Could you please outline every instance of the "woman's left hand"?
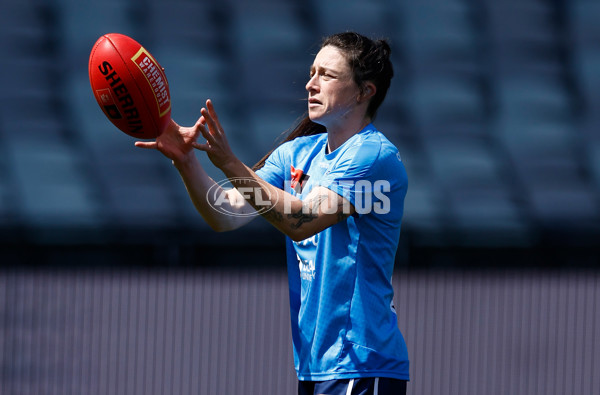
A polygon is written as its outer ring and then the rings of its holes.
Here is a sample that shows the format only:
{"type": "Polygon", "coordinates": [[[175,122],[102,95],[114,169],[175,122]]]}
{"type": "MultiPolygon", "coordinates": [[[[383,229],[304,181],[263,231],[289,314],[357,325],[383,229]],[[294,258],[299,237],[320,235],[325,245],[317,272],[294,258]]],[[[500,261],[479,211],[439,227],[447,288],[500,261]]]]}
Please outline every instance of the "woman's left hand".
{"type": "Polygon", "coordinates": [[[206,152],[212,163],[218,168],[222,170],[226,164],[236,161],[237,159],[230,147],[224,131],[221,125],[211,100],[206,101],[206,108],[201,108],[200,130],[201,134],[206,138],[206,143],[203,144],[195,142],[191,145],[195,148],[206,152]]]}

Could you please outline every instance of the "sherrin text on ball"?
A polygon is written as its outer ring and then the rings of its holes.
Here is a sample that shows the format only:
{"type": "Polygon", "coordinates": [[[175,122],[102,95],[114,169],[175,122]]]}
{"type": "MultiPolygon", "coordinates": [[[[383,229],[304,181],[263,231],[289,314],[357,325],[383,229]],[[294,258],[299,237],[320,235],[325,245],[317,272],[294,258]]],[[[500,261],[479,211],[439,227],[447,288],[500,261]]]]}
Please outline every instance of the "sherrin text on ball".
{"type": "Polygon", "coordinates": [[[164,70],[152,55],[142,46],[130,37],[116,33],[104,34],[97,40],[93,47],[90,55],[88,68],[90,81],[93,93],[100,107],[108,119],[121,131],[136,138],[147,139],[155,138],[162,133],[169,123],[171,116],[171,102],[169,86],[164,70]]]}

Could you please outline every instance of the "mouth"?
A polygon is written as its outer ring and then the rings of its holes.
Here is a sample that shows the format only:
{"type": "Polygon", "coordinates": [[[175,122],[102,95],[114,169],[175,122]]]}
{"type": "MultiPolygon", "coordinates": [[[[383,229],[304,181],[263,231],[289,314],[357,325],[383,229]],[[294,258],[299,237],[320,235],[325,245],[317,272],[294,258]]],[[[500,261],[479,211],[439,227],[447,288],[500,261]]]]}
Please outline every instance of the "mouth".
{"type": "Polygon", "coordinates": [[[309,98],[308,101],[309,106],[319,105],[323,104],[320,101],[315,98],[309,98]]]}

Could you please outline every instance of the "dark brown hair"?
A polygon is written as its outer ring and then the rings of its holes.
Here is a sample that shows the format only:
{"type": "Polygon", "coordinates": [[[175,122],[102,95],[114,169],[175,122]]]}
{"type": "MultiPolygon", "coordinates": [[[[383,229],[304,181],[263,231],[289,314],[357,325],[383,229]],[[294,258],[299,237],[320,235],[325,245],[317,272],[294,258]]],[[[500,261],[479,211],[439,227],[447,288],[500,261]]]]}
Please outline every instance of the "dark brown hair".
{"type": "MultiPolygon", "coordinates": [[[[393,68],[390,60],[391,48],[385,40],[373,40],[354,32],[344,32],[325,37],[320,46],[320,50],[326,46],[333,46],[339,49],[346,56],[353,74],[354,80],[362,91],[365,82],[370,81],[375,85],[376,89],[375,95],[371,98],[367,110],[367,115],[373,120],[379,107],[385,98],[393,76],[393,68]]],[[[306,136],[327,132],[324,126],[311,121],[306,112],[305,114],[288,135],[279,142],[277,146],[301,136],[306,136]]],[[[261,168],[272,151],[271,149],[253,168],[255,170],[261,168]]]]}

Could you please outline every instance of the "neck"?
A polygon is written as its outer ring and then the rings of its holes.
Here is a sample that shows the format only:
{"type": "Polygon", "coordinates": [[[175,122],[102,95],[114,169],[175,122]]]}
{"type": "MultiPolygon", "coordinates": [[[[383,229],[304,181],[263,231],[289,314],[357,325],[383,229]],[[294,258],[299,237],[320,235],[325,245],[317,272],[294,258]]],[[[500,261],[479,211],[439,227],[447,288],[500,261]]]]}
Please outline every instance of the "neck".
{"type": "Polygon", "coordinates": [[[339,127],[333,127],[327,126],[327,132],[328,136],[327,143],[328,152],[333,152],[338,148],[351,137],[359,132],[367,126],[371,122],[370,118],[365,117],[361,121],[339,127]]]}

